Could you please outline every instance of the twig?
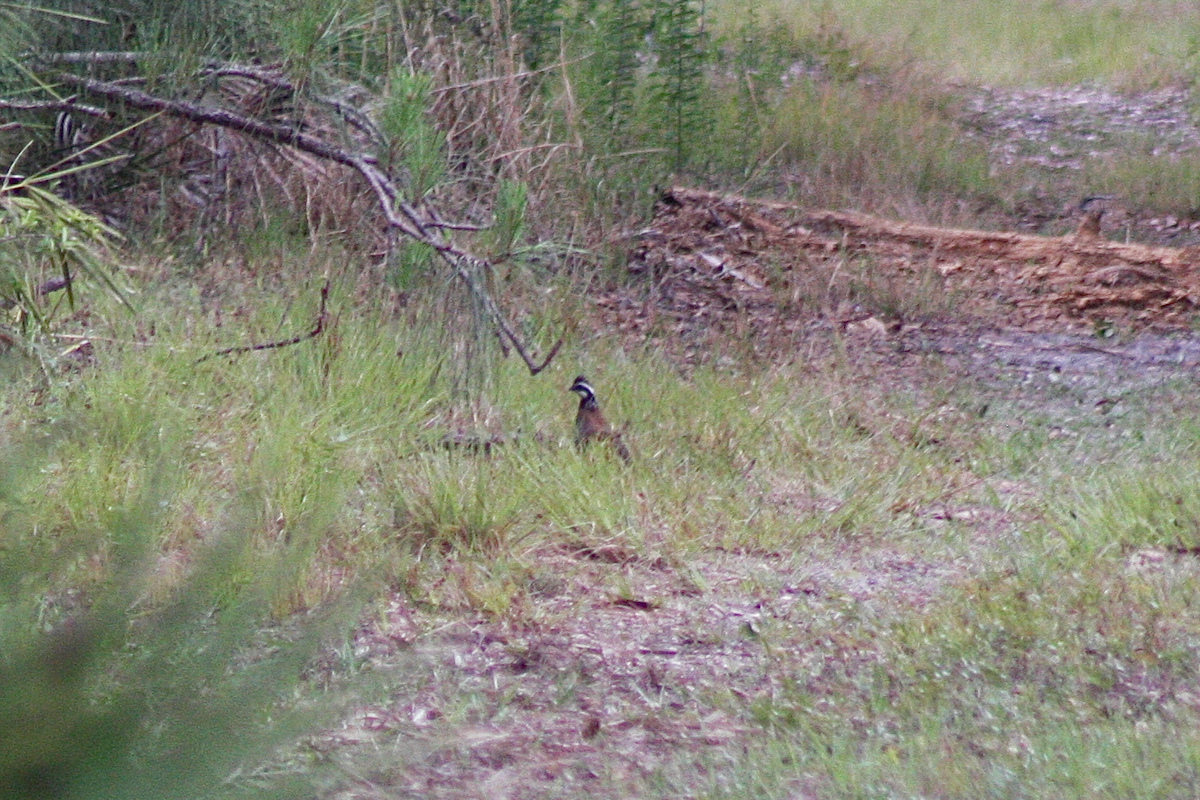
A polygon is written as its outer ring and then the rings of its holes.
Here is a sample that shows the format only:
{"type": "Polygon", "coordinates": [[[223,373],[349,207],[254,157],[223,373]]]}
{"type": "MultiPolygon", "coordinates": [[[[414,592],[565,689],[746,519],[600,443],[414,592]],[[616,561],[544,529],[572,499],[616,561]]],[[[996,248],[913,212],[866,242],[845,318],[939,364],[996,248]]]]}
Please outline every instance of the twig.
{"type": "Polygon", "coordinates": [[[565,341],[564,337],[560,337],[550,350],[546,357],[541,364],[535,367],[531,367],[531,374],[536,375],[547,367],[558,352],[565,341]]]}
{"type": "Polygon", "coordinates": [[[48,294],[68,288],[72,281],[72,276],[68,274],[49,279],[38,286],[36,291],[39,296],[44,296],[48,294]]]}
{"type": "Polygon", "coordinates": [[[230,347],[202,357],[193,363],[198,364],[213,358],[250,352],[284,347],[294,345],[317,337],[323,332],[327,318],[327,299],[331,282],[327,279],[321,291],[320,305],[316,321],[312,329],[306,333],[298,334],[288,339],[251,345],[230,347]]]}

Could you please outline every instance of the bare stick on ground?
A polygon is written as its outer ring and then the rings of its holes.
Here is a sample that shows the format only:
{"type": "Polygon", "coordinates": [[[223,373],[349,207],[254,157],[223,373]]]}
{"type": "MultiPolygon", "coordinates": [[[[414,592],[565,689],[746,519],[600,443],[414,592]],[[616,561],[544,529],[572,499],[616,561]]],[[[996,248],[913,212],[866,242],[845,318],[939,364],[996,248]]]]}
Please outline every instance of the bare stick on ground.
{"type": "Polygon", "coordinates": [[[280,348],[297,344],[315,338],[321,334],[324,330],[327,319],[327,299],[331,283],[327,279],[321,291],[320,305],[316,321],[312,329],[305,333],[299,334],[288,339],[244,346],[229,347],[202,357],[193,363],[199,364],[210,359],[230,355],[236,355],[249,352],[280,348]]]}

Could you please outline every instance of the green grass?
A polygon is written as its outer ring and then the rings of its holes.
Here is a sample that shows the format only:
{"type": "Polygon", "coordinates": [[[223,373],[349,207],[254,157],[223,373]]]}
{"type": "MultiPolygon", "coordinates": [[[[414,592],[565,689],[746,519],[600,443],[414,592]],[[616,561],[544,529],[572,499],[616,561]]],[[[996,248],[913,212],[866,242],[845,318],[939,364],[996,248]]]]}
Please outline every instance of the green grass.
{"type": "Polygon", "coordinates": [[[1085,194],[1117,194],[1127,203],[1136,208],[1153,213],[1194,215],[1200,208],[1200,162],[1186,155],[1176,157],[1148,152],[1136,144],[1119,154],[1089,162],[1084,169],[1085,194]]]}
{"type": "MultiPolygon", "coordinates": [[[[852,627],[828,617],[818,604],[805,610],[811,620],[776,626],[773,651],[799,653],[821,646],[834,624],[842,646],[831,652],[818,680],[795,672],[782,691],[761,697],[751,709],[771,735],[752,770],[736,768],[711,796],[778,797],[800,790],[831,797],[885,796],[1188,797],[1196,791],[1200,752],[1194,732],[1198,711],[1192,692],[1200,643],[1200,568],[1194,560],[1196,517],[1192,501],[1195,468],[1194,407],[1187,407],[1175,422],[1145,431],[1153,441],[1126,438],[1116,459],[1103,443],[1057,447],[1047,440],[1017,470],[1033,483],[1058,487],[1039,501],[1045,515],[1014,540],[990,543],[978,572],[916,615],[858,621],[852,627]]],[[[1142,397],[1147,412],[1163,398],[1142,397]]]]}
{"type": "MultiPolygon", "coordinates": [[[[259,545],[268,550],[297,526],[317,524],[325,531],[325,558],[368,565],[389,551],[521,555],[552,539],[610,541],[672,555],[719,544],[754,545],[765,537],[784,542],[823,528],[881,530],[893,524],[892,510],[938,495],[944,471],[956,469],[940,449],[922,447],[923,401],[845,394],[825,381],[799,381],[800,365],[740,373],[703,366],[685,377],[656,353],[626,358],[602,343],[566,349],[549,371],[532,379],[515,360],[501,362],[485,402],[455,397],[436,339],[427,328],[414,328],[348,306],[343,296],[334,299],[337,322],[320,337],[293,346],[195,362],[223,346],[275,339],[308,326],[313,296],[301,289],[292,301],[265,301],[233,317],[218,318],[188,298],[148,295],[136,318],[114,312],[93,335],[95,363],[56,377],[50,402],[36,407],[16,401],[25,385],[16,383],[6,426],[12,436],[44,428],[56,442],[30,510],[46,530],[104,529],[104,509],[136,500],[166,462],[180,465],[162,521],[162,548],[182,551],[199,541],[235,498],[259,545]],[[630,428],[636,463],[628,469],[602,448],[579,454],[570,444],[573,401],[565,386],[582,370],[598,384],[610,419],[630,428]],[[785,533],[771,494],[802,496],[816,511],[785,533]],[[465,447],[444,447],[444,438],[507,437],[487,458],[465,447]],[[910,404],[897,413],[886,409],[893,401],[910,404]],[[143,332],[153,318],[154,335],[143,332]]],[[[322,599],[324,565],[293,601],[302,608],[322,599]]]]}
{"type": "MultiPolygon", "coordinates": [[[[751,707],[771,741],[749,769],[734,768],[731,784],[712,796],[780,797],[799,787],[829,797],[885,796],[1186,797],[1195,793],[1200,754],[1193,694],[1200,617],[1196,611],[1197,569],[1187,565],[1131,573],[1119,553],[1079,558],[1031,538],[1003,564],[996,564],[922,614],[891,624],[837,628],[843,646],[826,656],[839,664],[816,679],[795,678],[751,707]]],[[[772,643],[779,652],[799,652],[819,642],[792,637],[772,643]]]]}
{"type": "MultiPolygon", "coordinates": [[[[780,169],[792,174],[792,191],[806,202],[827,206],[881,207],[908,197],[927,199],[948,195],[971,196],[994,190],[994,182],[989,178],[986,152],[980,145],[964,141],[945,113],[934,106],[929,98],[903,87],[895,94],[889,89],[877,90],[858,84],[823,84],[802,80],[781,94],[761,128],[753,133],[756,146],[753,175],[772,175],[780,169]]],[[[736,124],[745,112],[734,104],[728,111],[729,123],[736,124]]]]}

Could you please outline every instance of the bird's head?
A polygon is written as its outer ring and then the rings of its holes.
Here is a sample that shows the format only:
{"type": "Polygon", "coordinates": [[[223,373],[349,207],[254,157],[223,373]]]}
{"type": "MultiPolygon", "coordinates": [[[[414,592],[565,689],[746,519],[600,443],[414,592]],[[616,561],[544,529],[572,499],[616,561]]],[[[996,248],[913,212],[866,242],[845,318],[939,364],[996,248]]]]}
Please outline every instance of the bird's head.
{"type": "Polygon", "coordinates": [[[594,390],[583,375],[578,375],[568,390],[579,394],[582,400],[586,400],[589,398],[594,398],[595,394],[594,390]]]}

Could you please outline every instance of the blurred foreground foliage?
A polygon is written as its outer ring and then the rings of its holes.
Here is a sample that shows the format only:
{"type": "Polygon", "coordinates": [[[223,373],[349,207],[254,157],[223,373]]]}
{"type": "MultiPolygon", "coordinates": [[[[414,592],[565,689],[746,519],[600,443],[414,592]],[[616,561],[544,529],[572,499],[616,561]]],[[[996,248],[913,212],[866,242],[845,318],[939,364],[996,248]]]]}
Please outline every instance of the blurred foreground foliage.
{"type": "Polygon", "coordinates": [[[29,452],[14,457],[11,446],[0,469],[0,798],[180,798],[293,796],[317,778],[299,740],[342,710],[347,697],[318,683],[330,671],[313,669],[319,650],[354,621],[355,605],[350,598],[323,609],[281,619],[271,613],[306,564],[304,540],[318,531],[297,531],[270,561],[251,559],[249,528],[232,519],[191,553],[160,556],[159,513],[172,502],[162,482],[127,507],[105,509],[100,527],[89,531],[38,529],[23,510],[46,458],[29,452]]]}

